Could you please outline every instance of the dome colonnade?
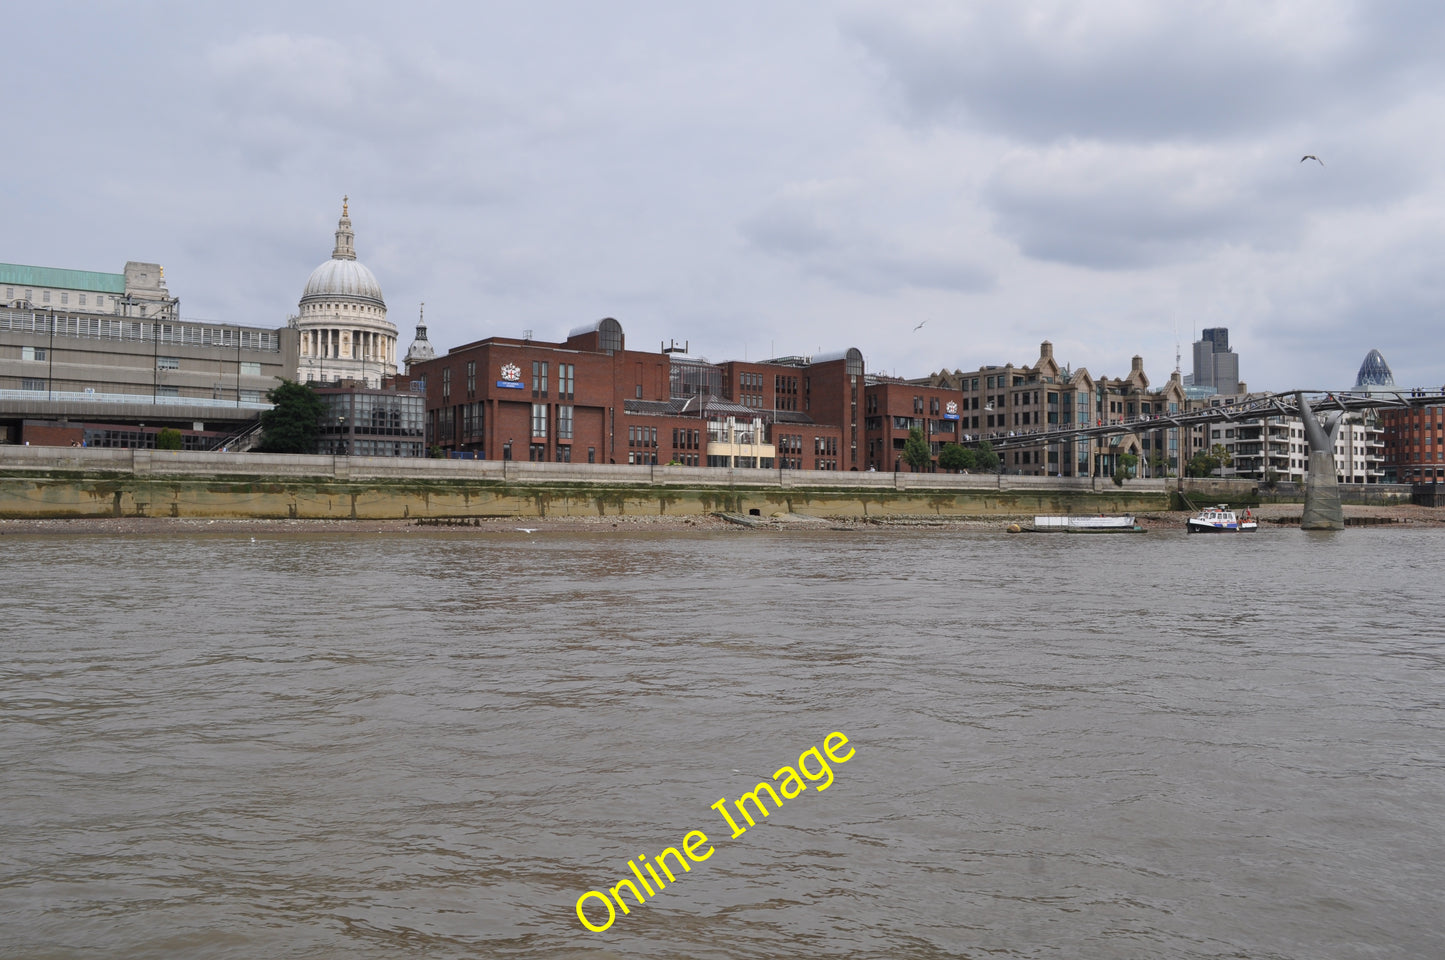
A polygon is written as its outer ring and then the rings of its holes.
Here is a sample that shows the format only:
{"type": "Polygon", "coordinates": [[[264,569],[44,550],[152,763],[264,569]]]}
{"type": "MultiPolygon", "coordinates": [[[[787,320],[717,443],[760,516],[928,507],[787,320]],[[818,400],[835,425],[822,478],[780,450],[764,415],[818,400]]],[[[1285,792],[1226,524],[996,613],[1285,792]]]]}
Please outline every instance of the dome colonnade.
{"type": "Polygon", "coordinates": [[[305,382],[361,381],[378,388],[383,378],[397,373],[397,328],[386,319],[387,307],[379,284],[370,270],[356,259],[352,226],[348,214],[348,203],[345,199],[331,259],[317,267],[310,276],[299,303],[299,313],[294,322],[299,331],[298,379],[305,382]]]}

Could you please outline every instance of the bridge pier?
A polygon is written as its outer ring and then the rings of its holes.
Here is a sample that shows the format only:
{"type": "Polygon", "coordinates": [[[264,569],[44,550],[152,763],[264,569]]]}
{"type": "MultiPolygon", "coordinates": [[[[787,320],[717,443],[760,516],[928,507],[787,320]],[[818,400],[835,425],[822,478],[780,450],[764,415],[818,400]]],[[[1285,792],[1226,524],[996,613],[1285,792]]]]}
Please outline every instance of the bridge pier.
{"type": "Polygon", "coordinates": [[[1332,413],[1327,419],[1327,424],[1320,424],[1300,391],[1296,397],[1309,445],[1310,455],[1301,528],[1308,530],[1342,530],[1345,526],[1334,457],[1334,447],[1342,412],[1332,413]]]}

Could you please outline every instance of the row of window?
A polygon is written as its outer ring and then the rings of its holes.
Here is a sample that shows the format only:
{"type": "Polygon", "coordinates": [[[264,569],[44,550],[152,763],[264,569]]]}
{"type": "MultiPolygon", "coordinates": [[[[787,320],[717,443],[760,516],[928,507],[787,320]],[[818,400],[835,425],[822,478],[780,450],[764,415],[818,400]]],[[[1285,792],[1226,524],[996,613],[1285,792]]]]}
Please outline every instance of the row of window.
{"type": "Polygon", "coordinates": [[[197,324],[174,322],[140,321],[102,317],[53,316],[39,312],[29,313],[0,313],[0,330],[10,330],[62,337],[151,341],[198,346],[223,347],[234,351],[238,346],[243,349],[268,352],[280,352],[280,339],[276,332],[229,327],[210,327],[197,324]]]}
{"type": "MultiPolygon", "coordinates": [[[[94,301],[94,306],[98,308],[104,308],[106,304],[105,294],[92,294],[94,301]]],[[[7,286],[6,291],[6,302],[16,301],[17,297],[16,292],[18,288],[7,286]]],[[[70,305],[70,291],[59,291],[59,305],[70,305]]],[[[77,306],[90,306],[87,293],[77,293],[77,306]]],[[[52,303],[52,290],[41,290],[41,303],[52,303]]],[[[33,288],[23,288],[24,294],[22,299],[28,302],[34,302],[34,295],[33,288]]]]}
{"type": "MultiPolygon", "coordinates": [[[[47,392],[52,389],[44,378],[21,377],[20,382],[20,390],[47,392]]],[[[261,403],[264,399],[263,392],[258,390],[243,390],[239,392],[238,400],[245,403],[261,403]]],[[[154,395],[162,397],[181,397],[179,386],[159,384],[154,387],[154,395]]],[[[218,385],[212,392],[212,399],[223,399],[230,393],[218,385]]],[[[94,393],[94,388],[85,388],[85,393],[94,393]]],[[[144,400],[144,395],[137,395],[139,400],[144,400]]]]}

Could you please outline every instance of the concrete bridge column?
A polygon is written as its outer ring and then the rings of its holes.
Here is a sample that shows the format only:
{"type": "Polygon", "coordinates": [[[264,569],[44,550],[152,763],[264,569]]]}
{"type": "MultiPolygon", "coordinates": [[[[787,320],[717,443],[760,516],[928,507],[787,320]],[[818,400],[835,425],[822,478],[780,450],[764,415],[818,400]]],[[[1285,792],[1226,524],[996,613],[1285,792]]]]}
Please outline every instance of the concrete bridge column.
{"type": "Polygon", "coordinates": [[[1301,528],[1308,530],[1341,530],[1345,527],[1334,458],[1334,446],[1342,413],[1330,414],[1327,425],[1322,425],[1315,417],[1300,391],[1297,400],[1310,448],[1309,466],[1301,528]]]}

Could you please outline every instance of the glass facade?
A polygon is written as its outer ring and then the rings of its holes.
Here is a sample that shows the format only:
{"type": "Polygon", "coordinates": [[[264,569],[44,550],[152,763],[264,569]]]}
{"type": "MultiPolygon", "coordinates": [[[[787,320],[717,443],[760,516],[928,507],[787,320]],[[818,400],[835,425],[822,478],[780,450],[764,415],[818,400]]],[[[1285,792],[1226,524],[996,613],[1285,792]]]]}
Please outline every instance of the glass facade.
{"type": "Polygon", "coordinates": [[[396,457],[424,457],[425,395],[418,393],[377,390],[318,390],[323,406],[317,452],[326,455],[396,457]]]}

